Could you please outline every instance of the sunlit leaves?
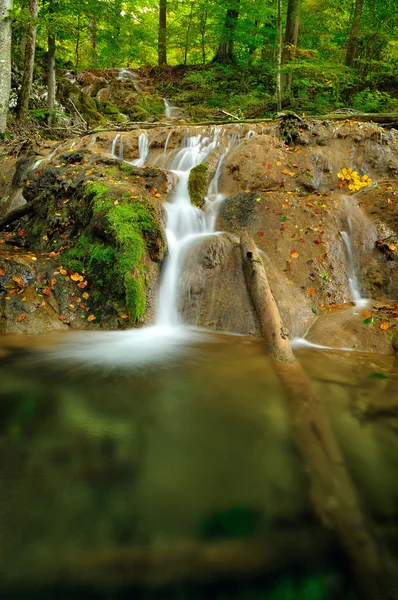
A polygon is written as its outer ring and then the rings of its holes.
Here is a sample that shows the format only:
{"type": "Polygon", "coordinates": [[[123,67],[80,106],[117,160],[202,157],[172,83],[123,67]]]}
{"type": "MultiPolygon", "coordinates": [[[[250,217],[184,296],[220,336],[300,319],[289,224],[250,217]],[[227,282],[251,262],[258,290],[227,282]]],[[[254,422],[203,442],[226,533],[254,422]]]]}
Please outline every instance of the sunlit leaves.
{"type": "Polygon", "coordinates": [[[349,191],[358,191],[367,186],[372,184],[372,179],[367,175],[360,176],[357,171],[356,171],[351,168],[343,168],[337,175],[341,181],[338,187],[342,187],[347,184],[349,191]]]}

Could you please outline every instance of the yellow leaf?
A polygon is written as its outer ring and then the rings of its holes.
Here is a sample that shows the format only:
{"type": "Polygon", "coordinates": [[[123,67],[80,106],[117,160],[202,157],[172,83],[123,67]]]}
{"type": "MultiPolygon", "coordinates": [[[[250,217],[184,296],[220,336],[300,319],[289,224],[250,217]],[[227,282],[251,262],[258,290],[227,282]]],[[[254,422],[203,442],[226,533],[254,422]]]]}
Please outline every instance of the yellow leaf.
{"type": "Polygon", "coordinates": [[[96,319],[95,315],[92,314],[88,316],[87,321],[90,322],[96,319]]]}

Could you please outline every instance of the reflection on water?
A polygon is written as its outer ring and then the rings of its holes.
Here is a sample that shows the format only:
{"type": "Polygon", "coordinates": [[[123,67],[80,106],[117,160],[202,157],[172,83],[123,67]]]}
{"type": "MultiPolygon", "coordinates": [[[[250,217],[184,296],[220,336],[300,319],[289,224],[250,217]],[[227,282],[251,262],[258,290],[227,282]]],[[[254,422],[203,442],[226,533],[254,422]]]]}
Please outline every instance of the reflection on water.
{"type": "MultiPolygon", "coordinates": [[[[2,337],[0,369],[0,598],[127,598],[184,599],[203,598],[259,600],[351,598],[343,559],[334,541],[312,514],[304,465],[292,441],[288,408],[279,382],[259,340],[194,332],[181,329],[177,334],[153,329],[150,343],[147,329],[134,340],[125,332],[35,339],[32,345],[21,339],[2,337]]],[[[304,349],[298,355],[324,400],[350,470],[364,502],[391,551],[396,553],[398,504],[398,367],[393,358],[304,349]]]]}

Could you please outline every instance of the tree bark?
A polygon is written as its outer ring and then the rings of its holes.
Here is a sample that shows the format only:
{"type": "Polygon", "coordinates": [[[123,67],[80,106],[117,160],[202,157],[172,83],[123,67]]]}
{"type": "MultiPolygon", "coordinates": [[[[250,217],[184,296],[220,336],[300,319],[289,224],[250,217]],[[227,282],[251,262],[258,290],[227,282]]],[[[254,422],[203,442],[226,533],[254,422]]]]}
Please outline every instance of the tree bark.
{"type": "Polygon", "coordinates": [[[190,12],[188,20],[188,25],[186,31],[185,41],[184,56],[184,65],[188,64],[187,63],[187,60],[189,48],[189,43],[190,33],[192,25],[193,13],[193,7],[194,5],[193,0],[191,0],[190,7],[190,12]]]}
{"type": "Polygon", "coordinates": [[[48,51],[47,74],[47,91],[48,125],[52,126],[54,119],[55,98],[56,92],[56,80],[55,63],[56,41],[56,34],[55,29],[52,23],[50,23],[48,34],[48,51]]]}
{"type": "Polygon", "coordinates": [[[0,135],[6,131],[11,84],[11,12],[13,5],[12,0],[0,0],[0,135]]]}
{"type": "MultiPolygon", "coordinates": [[[[298,39],[300,15],[300,8],[301,0],[288,0],[286,25],[284,41],[284,46],[282,51],[281,64],[283,65],[290,61],[294,58],[298,39]]],[[[282,96],[291,91],[292,77],[292,72],[288,73],[282,73],[281,80],[282,96]]]]}
{"type": "Polygon", "coordinates": [[[306,465],[309,481],[311,498],[314,510],[326,528],[334,531],[342,547],[350,560],[353,572],[364,599],[375,600],[395,597],[390,558],[373,537],[368,518],[361,505],[324,407],[299,363],[293,355],[287,333],[283,328],[278,309],[269,286],[264,267],[253,240],[245,232],[240,238],[242,262],[247,286],[257,312],[262,332],[277,373],[285,389],[291,414],[294,437],[306,465]]]}
{"type": "Polygon", "coordinates": [[[223,27],[220,44],[212,61],[214,63],[235,63],[236,61],[234,51],[234,38],[239,16],[239,6],[240,0],[235,0],[227,11],[223,27]]]}
{"type": "Polygon", "coordinates": [[[159,16],[158,39],[158,65],[161,66],[167,65],[167,0],[160,0],[159,5],[159,16]]]}
{"type": "Polygon", "coordinates": [[[30,95],[33,78],[33,74],[35,51],[38,13],[38,0],[30,0],[29,7],[30,19],[26,36],[25,60],[23,77],[18,110],[18,118],[22,123],[26,122],[28,114],[29,102],[30,95]]]}
{"type": "Polygon", "coordinates": [[[277,57],[276,87],[276,91],[277,109],[279,113],[282,109],[282,98],[281,75],[282,53],[282,0],[277,0],[278,4],[277,21],[277,34],[278,38],[277,57]]]}
{"type": "Polygon", "coordinates": [[[354,12],[350,34],[348,39],[346,52],[345,65],[350,67],[352,66],[356,57],[358,41],[358,35],[360,27],[361,21],[361,17],[363,5],[364,0],[355,0],[354,12]]]}
{"type": "Polygon", "coordinates": [[[97,60],[97,39],[98,29],[96,16],[92,15],[90,16],[89,27],[88,37],[91,45],[91,61],[93,67],[96,64],[97,60]]]}

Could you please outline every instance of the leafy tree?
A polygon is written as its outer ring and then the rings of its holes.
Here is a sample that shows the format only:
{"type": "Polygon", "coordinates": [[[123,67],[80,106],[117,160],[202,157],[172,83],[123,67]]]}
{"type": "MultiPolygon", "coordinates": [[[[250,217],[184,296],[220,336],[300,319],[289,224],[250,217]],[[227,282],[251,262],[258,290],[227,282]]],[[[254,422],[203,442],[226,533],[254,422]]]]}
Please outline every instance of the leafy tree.
{"type": "Polygon", "coordinates": [[[12,0],[0,0],[0,134],[3,135],[6,129],[11,83],[11,22],[12,0]]]}

